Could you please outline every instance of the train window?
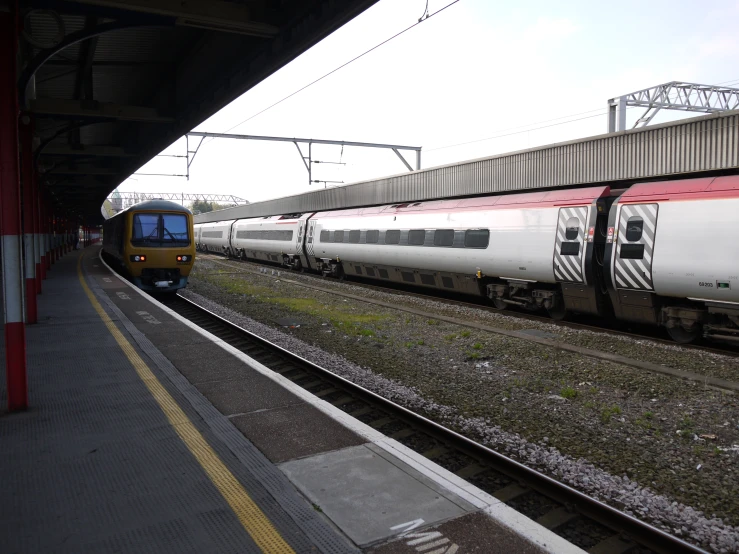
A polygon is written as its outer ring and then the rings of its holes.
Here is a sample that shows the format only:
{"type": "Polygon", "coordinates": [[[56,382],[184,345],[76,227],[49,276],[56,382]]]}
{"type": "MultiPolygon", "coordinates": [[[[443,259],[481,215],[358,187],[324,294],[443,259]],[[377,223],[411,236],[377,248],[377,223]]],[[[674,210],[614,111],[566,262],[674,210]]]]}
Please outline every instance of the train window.
{"type": "Polygon", "coordinates": [[[560,254],[563,255],[574,256],[578,256],[580,252],[580,242],[562,242],[561,247],[560,254]]]}
{"type": "Polygon", "coordinates": [[[644,223],[642,217],[630,217],[626,224],[626,233],[625,237],[627,241],[634,242],[640,240],[642,236],[643,232],[643,227],[644,223]]]}
{"type": "Polygon", "coordinates": [[[158,230],[159,214],[153,214],[142,213],[138,214],[135,214],[133,220],[133,227],[132,240],[143,240],[150,238],[158,241],[159,235],[158,230]]]}
{"type": "Polygon", "coordinates": [[[627,244],[625,243],[621,245],[620,252],[620,258],[625,259],[643,259],[644,255],[644,244],[627,244]]]}
{"type": "Polygon", "coordinates": [[[425,229],[415,229],[409,231],[408,240],[409,245],[423,245],[425,240],[425,229]]]}
{"type": "Polygon", "coordinates": [[[565,238],[568,240],[577,240],[580,228],[580,220],[576,217],[572,217],[567,220],[566,225],[565,238]]]}
{"type": "Polygon", "coordinates": [[[368,230],[366,233],[366,243],[371,244],[373,244],[378,243],[379,239],[379,231],[377,230],[368,230]]]}
{"type": "Polygon", "coordinates": [[[331,233],[327,230],[321,230],[320,237],[319,236],[320,242],[325,243],[330,242],[330,238],[329,233],[331,233]]]}
{"type": "Polygon", "coordinates": [[[399,244],[400,240],[400,230],[388,230],[385,234],[385,244],[399,244]]]}
{"type": "Polygon", "coordinates": [[[434,234],[434,246],[452,246],[454,239],[454,229],[437,229],[434,234]]]}
{"type": "Polygon", "coordinates": [[[489,243],[490,230],[486,229],[470,229],[465,232],[464,246],[468,248],[487,248],[489,243]]]}
{"type": "Polygon", "coordinates": [[[359,243],[360,237],[360,231],[358,230],[350,230],[349,233],[349,242],[352,243],[359,243]]]}
{"type": "Polygon", "coordinates": [[[344,231],[342,230],[336,230],[335,232],[334,230],[334,235],[333,242],[338,243],[339,243],[343,242],[344,238],[344,231]]]}

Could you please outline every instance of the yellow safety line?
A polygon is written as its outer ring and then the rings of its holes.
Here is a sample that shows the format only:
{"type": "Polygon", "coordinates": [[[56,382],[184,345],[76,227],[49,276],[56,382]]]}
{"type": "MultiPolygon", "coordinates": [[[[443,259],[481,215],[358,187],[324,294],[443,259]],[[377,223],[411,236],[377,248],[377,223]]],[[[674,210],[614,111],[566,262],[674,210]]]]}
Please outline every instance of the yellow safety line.
{"type": "Polygon", "coordinates": [[[295,554],[293,549],[285,541],[266,516],[251,498],[239,482],[223,463],[172,397],[166,390],[104,310],[87,284],[81,270],[82,253],[78,260],[77,268],[79,280],[90,302],[166,416],[172,426],[227,502],[245,529],[263,552],[271,554],[295,554]]]}

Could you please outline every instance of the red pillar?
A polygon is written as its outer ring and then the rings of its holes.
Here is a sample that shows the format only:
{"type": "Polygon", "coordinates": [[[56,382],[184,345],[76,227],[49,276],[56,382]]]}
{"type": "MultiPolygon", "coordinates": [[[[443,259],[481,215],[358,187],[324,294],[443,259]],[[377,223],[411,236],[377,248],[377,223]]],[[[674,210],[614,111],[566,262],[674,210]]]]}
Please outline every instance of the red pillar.
{"type": "Polygon", "coordinates": [[[2,259],[5,327],[4,325],[8,407],[10,411],[26,409],[28,404],[26,366],[26,347],[23,302],[23,276],[21,254],[21,226],[20,185],[18,162],[18,110],[16,88],[16,65],[17,31],[14,14],[0,11],[0,75],[4,76],[0,82],[0,236],[2,240],[2,259]]]}
{"type": "Polygon", "coordinates": [[[33,229],[33,189],[32,182],[33,166],[32,143],[32,131],[29,118],[25,117],[20,120],[19,133],[21,148],[21,172],[22,194],[24,270],[26,295],[26,323],[31,324],[37,323],[37,312],[35,270],[35,259],[33,229]]]}

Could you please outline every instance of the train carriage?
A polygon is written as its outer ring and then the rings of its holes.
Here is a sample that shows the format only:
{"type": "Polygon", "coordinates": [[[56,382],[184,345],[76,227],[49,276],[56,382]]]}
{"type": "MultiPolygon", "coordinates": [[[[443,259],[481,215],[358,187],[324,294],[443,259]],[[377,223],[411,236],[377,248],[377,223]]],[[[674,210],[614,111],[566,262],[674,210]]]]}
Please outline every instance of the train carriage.
{"type": "Polygon", "coordinates": [[[303,250],[303,235],[307,220],[314,214],[308,213],[245,219],[236,221],[233,227],[231,237],[231,255],[245,259],[254,259],[278,263],[297,270],[310,266],[303,250]]]}
{"type": "Polygon", "coordinates": [[[223,254],[230,254],[230,239],[231,227],[235,220],[227,220],[218,222],[200,224],[197,226],[199,235],[198,250],[209,252],[217,252],[223,254]]]}
{"type": "Polygon", "coordinates": [[[370,208],[319,213],[309,221],[316,240],[308,252],[323,273],[357,275],[473,294],[488,295],[501,310],[510,304],[533,309],[545,306],[553,316],[562,317],[566,311],[602,313],[600,287],[595,287],[595,248],[602,249],[605,238],[606,199],[611,195],[608,186],[564,191],[540,192],[459,200],[420,202],[370,208]],[[601,232],[596,240],[595,230],[598,225],[601,232]]]}
{"type": "Polygon", "coordinates": [[[607,251],[608,285],[616,316],[622,319],[665,326],[677,342],[689,342],[702,334],[727,337],[733,336],[739,323],[739,190],[739,176],[703,178],[672,182],[636,184],[618,198],[610,214],[607,251]]]}

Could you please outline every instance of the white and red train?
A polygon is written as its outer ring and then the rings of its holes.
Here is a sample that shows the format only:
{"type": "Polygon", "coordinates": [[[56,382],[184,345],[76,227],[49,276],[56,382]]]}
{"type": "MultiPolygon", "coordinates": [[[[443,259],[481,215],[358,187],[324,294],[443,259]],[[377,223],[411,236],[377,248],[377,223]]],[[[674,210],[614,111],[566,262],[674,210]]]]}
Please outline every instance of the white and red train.
{"type": "Polygon", "coordinates": [[[307,269],[338,277],[351,275],[486,296],[499,310],[513,304],[529,310],[546,309],[552,317],[561,318],[573,312],[664,326],[675,341],[688,343],[701,335],[739,341],[739,175],[636,184],[616,191],[607,186],[448,200],[414,202],[372,207],[233,220],[195,225],[197,248],[234,257],[272,262],[294,269],[307,269]]]}

